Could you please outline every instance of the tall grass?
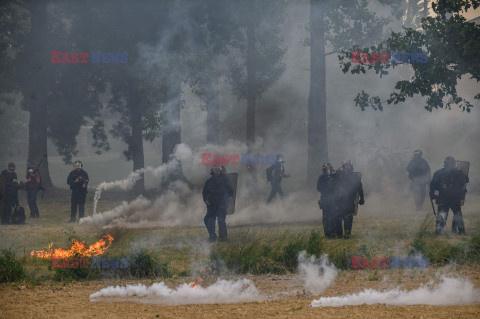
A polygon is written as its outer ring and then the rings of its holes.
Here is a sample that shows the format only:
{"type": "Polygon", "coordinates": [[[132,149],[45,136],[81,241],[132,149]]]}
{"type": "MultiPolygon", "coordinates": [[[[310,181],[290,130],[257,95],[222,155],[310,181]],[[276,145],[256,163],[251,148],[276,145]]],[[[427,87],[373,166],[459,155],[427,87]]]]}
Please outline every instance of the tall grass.
{"type": "Polygon", "coordinates": [[[437,237],[429,230],[434,228],[434,224],[435,220],[434,216],[429,214],[425,218],[422,223],[412,242],[410,254],[414,254],[416,252],[420,252],[424,257],[428,258],[431,264],[441,265],[453,262],[462,264],[467,263],[480,263],[480,227],[477,227],[474,231],[470,240],[462,242],[453,242],[441,236],[437,237]]]}
{"type": "Polygon", "coordinates": [[[330,259],[337,267],[348,268],[350,255],[354,243],[344,240],[332,241],[327,244],[320,230],[314,229],[308,234],[302,234],[294,235],[284,234],[281,238],[274,240],[263,237],[247,240],[241,239],[215,246],[212,252],[212,259],[222,259],[227,267],[239,273],[263,274],[267,273],[282,274],[295,271],[298,265],[297,257],[299,252],[304,250],[309,254],[319,256],[325,253],[329,254],[330,259]]]}
{"type": "Polygon", "coordinates": [[[19,260],[15,259],[15,253],[11,250],[5,249],[1,251],[0,258],[0,283],[9,282],[13,282],[21,280],[25,278],[25,272],[19,260]]]}

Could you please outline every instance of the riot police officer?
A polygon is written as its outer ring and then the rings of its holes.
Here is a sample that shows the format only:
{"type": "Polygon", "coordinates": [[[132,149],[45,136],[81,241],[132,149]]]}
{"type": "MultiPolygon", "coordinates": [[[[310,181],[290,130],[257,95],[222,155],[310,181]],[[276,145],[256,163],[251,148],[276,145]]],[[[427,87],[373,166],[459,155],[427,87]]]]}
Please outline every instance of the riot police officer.
{"type": "Polygon", "coordinates": [[[413,152],[413,156],[411,160],[408,164],[406,169],[409,175],[409,177],[416,207],[417,211],[422,209],[426,194],[426,189],[427,185],[430,181],[431,175],[431,171],[427,161],[422,158],[422,150],[417,150],[413,152]]]}
{"type": "Polygon", "coordinates": [[[233,196],[233,190],[228,179],[224,174],[226,170],[220,166],[216,165],[212,167],[210,174],[213,175],[205,182],[202,193],[204,201],[207,207],[207,212],[204,218],[205,225],[209,234],[209,241],[212,242],[216,241],[217,237],[215,230],[215,223],[218,218],[219,236],[220,241],[227,241],[226,211],[229,199],[233,196]]]}
{"type": "Polygon", "coordinates": [[[12,209],[16,209],[19,205],[18,195],[18,191],[20,187],[20,183],[17,178],[17,174],[15,172],[16,167],[14,162],[8,163],[8,168],[2,171],[1,174],[6,182],[6,188],[5,192],[4,207],[3,217],[1,223],[4,224],[11,224],[11,219],[12,209]]]}
{"type": "Polygon", "coordinates": [[[324,233],[326,237],[335,237],[335,205],[334,192],[333,177],[334,171],[333,166],[329,163],[325,163],[322,167],[322,173],[319,177],[317,181],[317,191],[321,193],[321,197],[318,203],[320,208],[322,211],[322,221],[324,229],[324,233]]]}
{"type": "Polygon", "coordinates": [[[83,165],[81,161],[77,161],[74,163],[75,169],[71,171],[67,179],[67,184],[69,185],[72,192],[71,197],[71,218],[69,222],[76,222],[77,205],[79,212],[79,219],[84,217],[86,195],[88,191],[87,190],[89,179],[87,172],[83,169],[83,165]]]}
{"type": "MultiPolygon", "coordinates": [[[[290,175],[285,173],[284,163],[285,163],[284,159],[282,154],[278,154],[275,163],[268,170],[271,172],[266,173],[271,175],[269,180],[271,183],[271,192],[266,202],[269,203],[276,197],[277,192],[283,199],[284,195],[281,185],[282,179],[290,177],[290,175]]],[[[267,177],[268,179],[268,174],[267,177]]]]}
{"type": "Polygon", "coordinates": [[[435,172],[431,181],[429,194],[431,199],[435,199],[438,206],[436,221],[436,226],[435,233],[438,237],[442,233],[445,227],[449,210],[451,209],[453,213],[452,231],[455,232],[457,226],[460,235],[465,235],[465,228],[461,208],[461,202],[466,192],[465,184],[469,182],[468,176],[464,175],[461,170],[457,170],[455,158],[449,155],[444,162],[444,168],[441,169],[435,172]]]}
{"type": "Polygon", "coordinates": [[[357,198],[359,199],[358,204],[363,205],[364,203],[364,196],[360,173],[354,172],[352,163],[349,159],[342,161],[342,168],[336,171],[333,176],[334,192],[336,211],[336,215],[335,219],[337,236],[339,237],[350,238],[353,222],[353,216],[356,215],[357,209],[357,198]]]}
{"type": "Polygon", "coordinates": [[[29,206],[30,212],[30,217],[35,218],[39,218],[39,212],[38,207],[36,201],[37,193],[41,186],[41,177],[39,171],[34,171],[34,166],[31,164],[27,164],[27,172],[25,178],[24,184],[27,192],[27,201],[29,206]]]}

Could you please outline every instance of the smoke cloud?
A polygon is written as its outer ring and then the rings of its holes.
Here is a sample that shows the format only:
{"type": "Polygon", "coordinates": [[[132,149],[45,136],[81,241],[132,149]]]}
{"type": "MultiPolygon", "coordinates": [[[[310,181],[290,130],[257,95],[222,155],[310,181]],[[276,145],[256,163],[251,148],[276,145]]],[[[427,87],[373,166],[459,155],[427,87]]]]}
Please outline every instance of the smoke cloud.
{"type": "Polygon", "coordinates": [[[436,285],[431,288],[427,285],[423,285],[417,289],[409,291],[395,289],[383,292],[371,289],[367,289],[361,292],[338,297],[323,297],[317,300],[312,301],[311,307],[331,306],[336,307],[348,305],[375,304],[400,305],[415,305],[419,304],[448,306],[449,305],[462,305],[480,303],[480,289],[475,289],[472,283],[467,279],[463,279],[446,277],[442,277],[442,282],[436,285]]]}
{"type": "Polygon", "coordinates": [[[205,287],[198,286],[194,287],[186,283],[173,289],[169,288],[164,282],[153,284],[149,287],[140,284],[123,286],[113,286],[102,289],[94,294],[90,295],[90,301],[100,301],[95,298],[106,297],[131,297],[135,296],[141,298],[141,302],[166,305],[204,304],[249,302],[262,300],[263,298],[251,280],[245,279],[240,279],[235,281],[229,280],[219,280],[211,286],[205,287]]]}
{"type": "Polygon", "coordinates": [[[328,255],[324,254],[319,258],[317,258],[313,255],[308,258],[306,251],[301,251],[298,256],[298,273],[300,277],[305,283],[305,289],[317,294],[321,293],[333,283],[337,276],[337,271],[334,265],[329,262],[328,255]]]}

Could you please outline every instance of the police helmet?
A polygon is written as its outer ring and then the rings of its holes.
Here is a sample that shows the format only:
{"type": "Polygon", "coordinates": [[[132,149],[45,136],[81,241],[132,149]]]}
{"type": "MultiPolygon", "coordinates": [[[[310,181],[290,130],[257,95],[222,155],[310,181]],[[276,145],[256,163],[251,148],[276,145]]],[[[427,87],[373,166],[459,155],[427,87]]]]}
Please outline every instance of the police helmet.
{"type": "Polygon", "coordinates": [[[212,175],[217,171],[223,172],[222,171],[222,167],[219,165],[214,165],[211,169],[210,174],[212,174],[212,175]]]}
{"type": "Polygon", "coordinates": [[[350,159],[345,159],[342,163],[342,168],[349,171],[353,171],[353,167],[352,163],[350,159]],[[349,166],[348,168],[346,167],[349,166]]]}
{"type": "Polygon", "coordinates": [[[75,168],[83,168],[83,165],[81,161],[79,160],[75,161],[74,164],[75,168]]]}
{"type": "Polygon", "coordinates": [[[418,156],[421,157],[423,153],[421,150],[415,150],[413,153],[414,156],[418,156]]]}
{"type": "Polygon", "coordinates": [[[8,164],[8,169],[13,168],[14,170],[15,166],[15,163],[11,162],[8,164]]]}
{"type": "Polygon", "coordinates": [[[456,166],[456,162],[453,156],[449,156],[445,158],[444,165],[445,168],[455,168],[456,166]]]}
{"type": "Polygon", "coordinates": [[[283,155],[280,153],[278,153],[277,156],[277,161],[281,163],[285,163],[285,161],[283,155]]]}

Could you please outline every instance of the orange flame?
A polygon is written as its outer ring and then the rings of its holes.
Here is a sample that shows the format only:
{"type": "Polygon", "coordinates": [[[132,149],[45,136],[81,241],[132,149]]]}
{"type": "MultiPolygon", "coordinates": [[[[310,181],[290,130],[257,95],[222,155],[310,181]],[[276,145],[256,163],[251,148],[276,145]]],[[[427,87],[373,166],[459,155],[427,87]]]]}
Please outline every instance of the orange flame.
{"type": "Polygon", "coordinates": [[[194,288],[192,289],[196,289],[198,285],[202,282],[203,279],[201,278],[197,281],[199,282],[194,281],[188,284],[194,288]]]}
{"type": "Polygon", "coordinates": [[[50,243],[49,247],[45,250],[36,251],[32,251],[30,255],[31,257],[35,257],[49,259],[53,258],[56,259],[71,258],[69,257],[80,256],[84,257],[97,256],[103,254],[110,246],[114,238],[107,233],[103,238],[99,240],[90,246],[86,247],[84,242],[77,241],[76,239],[72,239],[72,245],[70,249],[66,250],[62,249],[63,248],[52,249],[54,243],[50,243]]]}

